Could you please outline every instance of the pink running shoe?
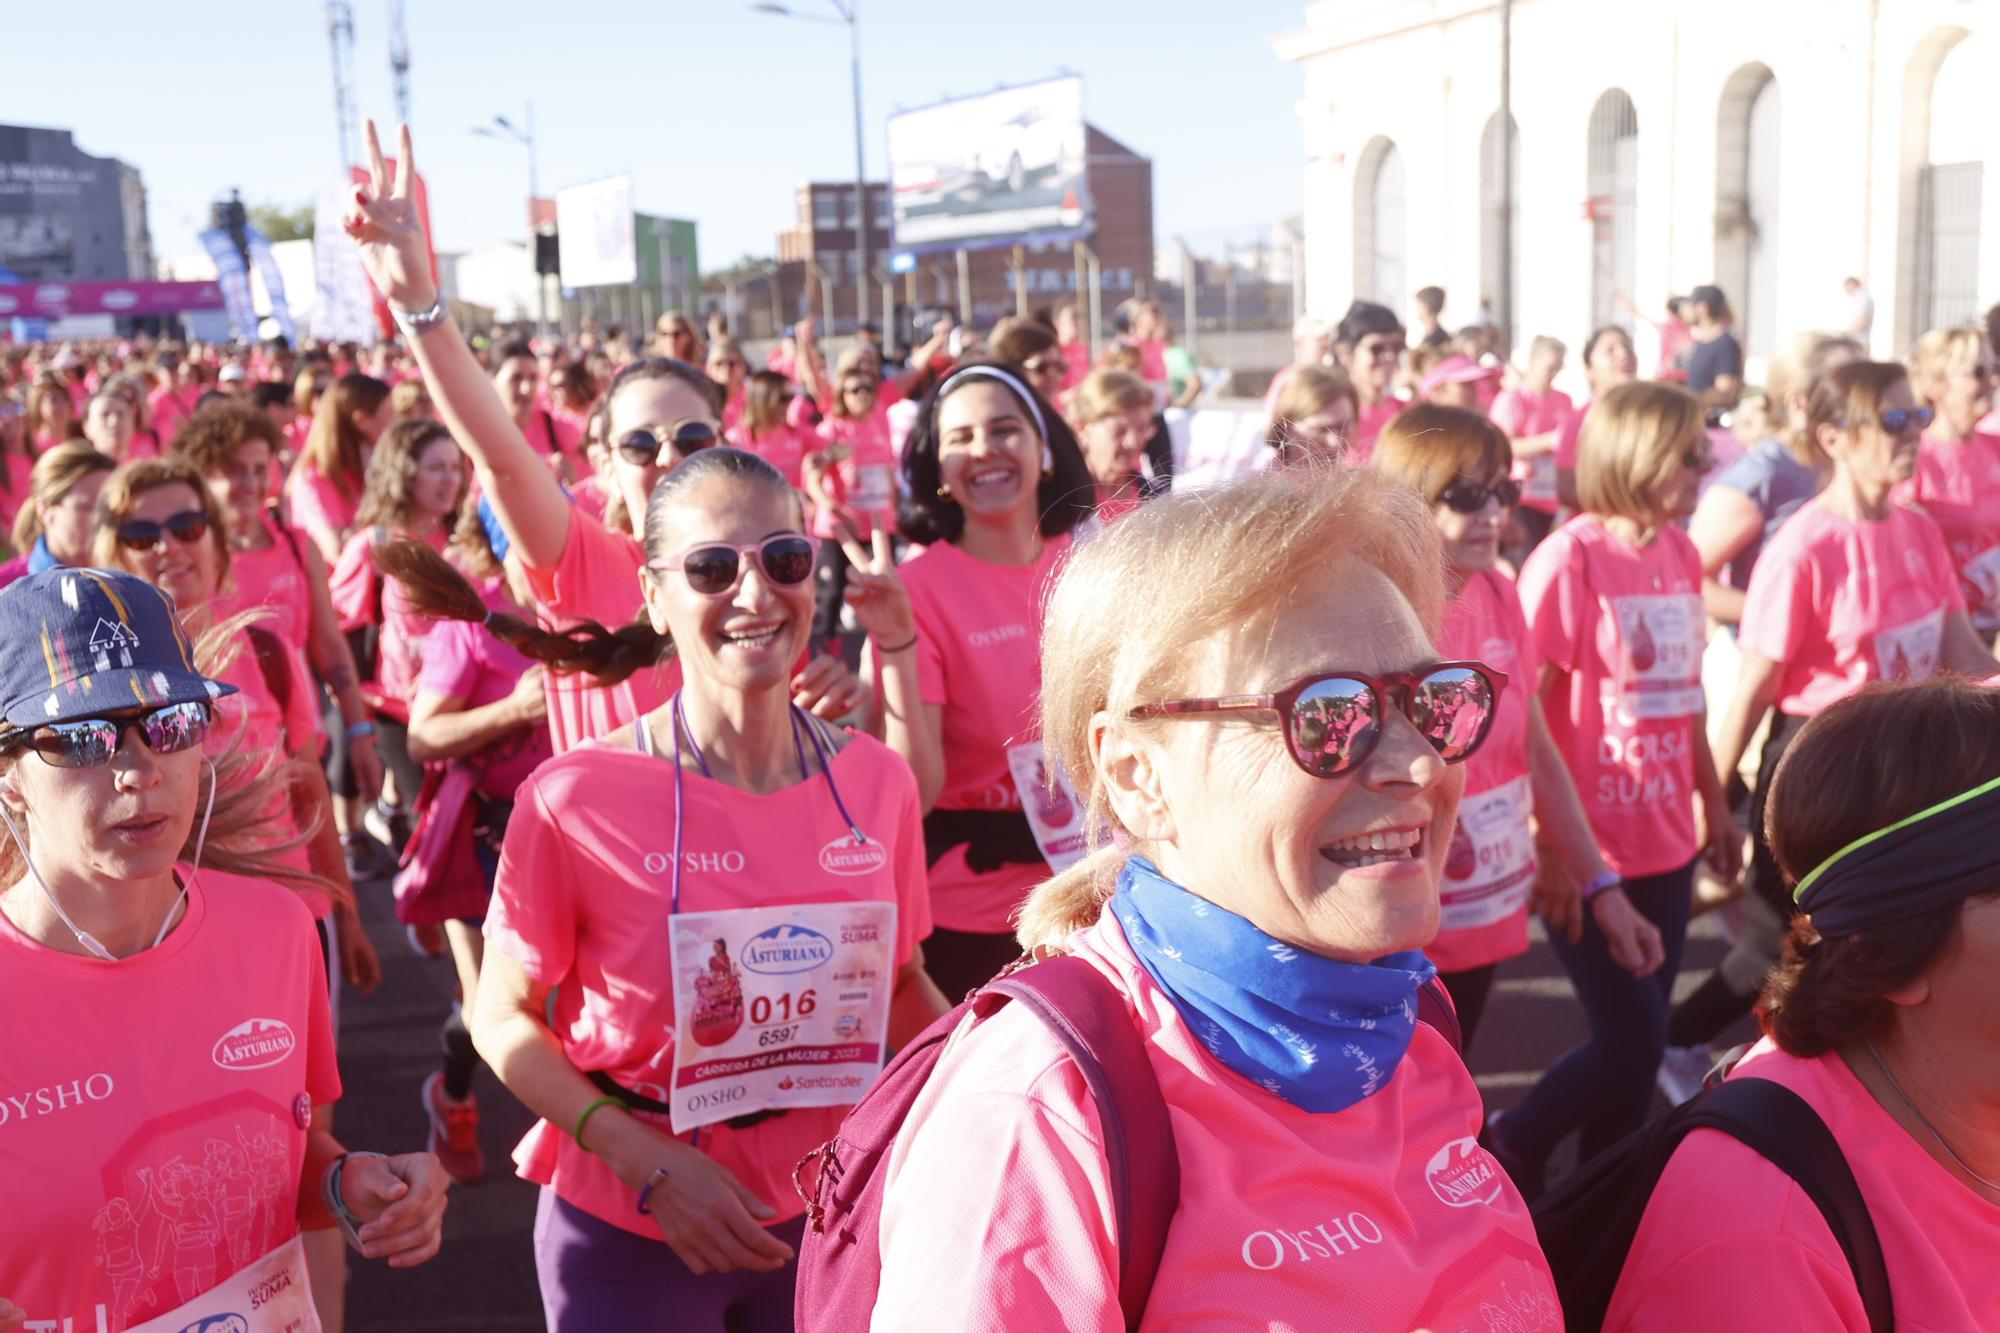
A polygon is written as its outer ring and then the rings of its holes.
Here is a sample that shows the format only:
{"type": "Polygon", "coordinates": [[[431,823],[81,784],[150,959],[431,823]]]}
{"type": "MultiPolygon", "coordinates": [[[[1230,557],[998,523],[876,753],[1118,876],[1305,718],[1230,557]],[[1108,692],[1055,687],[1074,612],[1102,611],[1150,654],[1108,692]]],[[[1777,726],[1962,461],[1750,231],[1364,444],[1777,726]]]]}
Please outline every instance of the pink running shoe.
{"type": "Polygon", "coordinates": [[[461,1185],[475,1184],[484,1176],[484,1161],[478,1138],[479,1116],[475,1098],[470,1094],[461,1102],[454,1102],[444,1092],[442,1071],[435,1071],[426,1079],[422,1089],[422,1100],[429,1122],[428,1149],[438,1160],[452,1180],[461,1185]]]}

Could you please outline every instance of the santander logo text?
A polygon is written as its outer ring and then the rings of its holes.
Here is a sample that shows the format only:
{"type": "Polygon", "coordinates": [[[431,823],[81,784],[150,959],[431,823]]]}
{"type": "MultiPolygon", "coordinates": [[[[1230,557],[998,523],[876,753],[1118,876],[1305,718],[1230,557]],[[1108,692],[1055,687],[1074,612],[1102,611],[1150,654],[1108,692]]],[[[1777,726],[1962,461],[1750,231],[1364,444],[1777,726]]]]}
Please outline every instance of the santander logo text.
{"type": "Polygon", "coordinates": [[[852,876],[866,875],[882,869],[887,863],[886,848],[874,839],[858,843],[850,836],[844,835],[826,845],[819,853],[819,863],[823,870],[835,875],[852,876]]]}
{"type": "Polygon", "coordinates": [[[278,1019],[253,1018],[244,1021],[224,1034],[214,1045],[212,1057],[218,1067],[231,1071],[248,1071],[270,1067],[287,1059],[297,1046],[296,1037],[289,1025],[278,1019]]]}

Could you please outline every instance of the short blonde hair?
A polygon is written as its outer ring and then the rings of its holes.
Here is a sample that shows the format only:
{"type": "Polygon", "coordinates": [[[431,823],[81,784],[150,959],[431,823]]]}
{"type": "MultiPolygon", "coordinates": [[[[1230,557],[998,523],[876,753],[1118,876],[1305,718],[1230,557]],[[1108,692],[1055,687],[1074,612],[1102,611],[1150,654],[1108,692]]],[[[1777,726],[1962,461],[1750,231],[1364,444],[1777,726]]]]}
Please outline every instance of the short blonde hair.
{"type": "MultiPolygon", "coordinates": [[[[1115,827],[1106,788],[1093,763],[1090,740],[1093,717],[1101,711],[1122,717],[1134,707],[1186,690],[1200,645],[1218,636],[1254,632],[1282,616],[1293,589],[1343,555],[1379,570],[1403,593],[1427,632],[1435,636],[1447,597],[1441,547],[1429,509],[1413,494],[1374,475],[1329,465],[1309,465],[1254,474],[1217,488],[1164,494],[1101,532],[1072,555],[1049,594],[1042,635],[1041,737],[1070,775],[1089,806],[1088,826],[1101,830],[1115,827]],[[1174,579],[1158,578],[1161,569],[1181,571],[1174,579]]],[[[1018,934],[1025,948],[1051,947],[1096,920],[1129,850],[1108,844],[1036,889],[1022,909],[1018,934]]]]}
{"type": "Polygon", "coordinates": [[[1155,400],[1152,390],[1142,378],[1130,372],[1103,367],[1092,372],[1078,384],[1072,399],[1071,419],[1080,426],[1117,413],[1138,408],[1152,409],[1155,400]]]}
{"type": "Polygon", "coordinates": [[[1908,363],[1912,390],[1919,403],[1935,406],[1944,380],[1952,368],[1960,362],[1977,358],[1986,342],[1984,330],[1969,326],[1931,330],[1922,335],[1913,346],[1908,363]]]}
{"type": "Polygon", "coordinates": [[[1662,516],[1657,496],[1682,465],[1683,456],[1702,436],[1706,419],[1697,398],[1683,388],[1654,382],[1634,382],[1613,387],[1593,403],[1584,420],[1578,440],[1577,487],[1582,509],[1602,517],[1616,516],[1651,522],[1662,516]]]}

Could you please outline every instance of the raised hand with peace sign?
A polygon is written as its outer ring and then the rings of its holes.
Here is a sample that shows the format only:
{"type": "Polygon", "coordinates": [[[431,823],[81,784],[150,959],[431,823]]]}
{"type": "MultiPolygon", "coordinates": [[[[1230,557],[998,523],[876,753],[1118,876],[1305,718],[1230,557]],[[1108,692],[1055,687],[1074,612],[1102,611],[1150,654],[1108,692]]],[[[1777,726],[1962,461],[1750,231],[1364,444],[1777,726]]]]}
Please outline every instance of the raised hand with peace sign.
{"type": "Polygon", "coordinates": [[[859,624],[875,642],[878,653],[886,657],[914,645],[916,631],[908,593],[895,568],[889,533],[878,525],[872,535],[870,548],[864,548],[850,536],[840,542],[850,564],[845,597],[859,624]]]}
{"type": "Polygon", "coordinates": [[[359,249],[364,266],[377,289],[391,305],[407,311],[425,311],[437,300],[437,289],[431,273],[429,248],[413,195],[414,164],[411,136],[407,125],[400,129],[398,156],[392,173],[382,154],[376,127],[371,119],[364,128],[370,168],[370,183],[354,186],[343,221],[345,231],[359,249]]]}

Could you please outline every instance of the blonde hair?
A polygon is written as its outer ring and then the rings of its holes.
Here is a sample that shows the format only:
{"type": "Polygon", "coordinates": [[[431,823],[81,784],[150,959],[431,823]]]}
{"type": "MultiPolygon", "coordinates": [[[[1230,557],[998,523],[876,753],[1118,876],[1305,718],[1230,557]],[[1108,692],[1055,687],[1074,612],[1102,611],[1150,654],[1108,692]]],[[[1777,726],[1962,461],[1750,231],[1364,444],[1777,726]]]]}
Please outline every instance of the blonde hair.
{"type": "MultiPolygon", "coordinates": [[[[1820,470],[1831,465],[1806,428],[1804,410],[1795,412],[1791,400],[1796,396],[1803,406],[1817,381],[1840,359],[1865,360],[1866,351],[1858,340],[1847,334],[1809,332],[1798,334],[1784,354],[1773,358],[1768,369],[1763,397],[1770,430],[1783,441],[1800,464],[1820,470]]],[[[1739,420],[1738,433],[1748,437],[1739,420]]]]}
{"type": "Polygon", "coordinates": [[[1704,412],[1694,395],[1676,386],[1652,382],[1634,382],[1614,387],[1592,403],[1579,433],[1577,472],[1578,497],[1584,510],[1601,517],[1618,516],[1651,522],[1661,516],[1657,495],[1681,467],[1683,454],[1701,438],[1705,423],[1704,412]]]}
{"type": "Polygon", "coordinates": [[[1017,934],[1025,949],[1050,948],[1096,920],[1130,849],[1101,843],[1102,830],[1122,838],[1090,750],[1091,719],[1101,711],[1122,718],[1138,704],[1168,697],[1187,687],[1200,645],[1218,636],[1266,630],[1283,616],[1293,590],[1345,555],[1385,574],[1409,602],[1428,633],[1436,634],[1447,595],[1440,543],[1428,508],[1414,495],[1374,475],[1323,464],[1254,474],[1214,489],[1169,492],[1105,529],[1072,555],[1049,594],[1042,634],[1041,736],[1085,797],[1097,846],[1088,857],[1037,887],[1022,909],[1017,934]],[[1160,569],[1183,571],[1175,580],[1156,577],[1160,569]]]}
{"type": "Polygon", "coordinates": [[[1433,505],[1447,488],[1461,478],[1484,484],[1507,477],[1512,464],[1511,442],[1503,431],[1488,418],[1468,410],[1421,402],[1398,414],[1384,427],[1375,444],[1370,465],[1389,480],[1417,492],[1433,505]]]}
{"type": "Polygon", "coordinates": [[[45,451],[31,469],[30,495],[16,517],[12,533],[13,544],[20,550],[30,549],[44,533],[38,510],[43,505],[56,506],[85,478],[95,473],[115,471],[118,463],[82,439],[70,439],[45,451]]]}
{"type": "Polygon", "coordinates": [[[1337,401],[1346,400],[1358,420],[1360,411],[1358,396],[1351,382],[1343,372],[1329,367],[1309,366],[1297,370],[1286,382],[1275,405],[1267,441],[1271,447],[1284,453],[1293,436],[1294,423],[1319,414],[1337,401]]]}
{"type": "Polygon", "coordinates": [[[1945,379],[1952,367],[1962,361],[1977,358],[1986,341],[1984,330],[1969,326],[1930,330],[1916,340],[1908,360],[1910,381],[1913,393],[1920,404],[1935,406],[1945,379]]]}
{"type": "Polygon", "coordinates": [[[1154,404],[1153,392],[1143,379],[1127,371],[1105,368],[1093,371],[1077,385],[1072,400],[1071,418],[1079,426],[1125,411],[1140,408],[1151,409],[1154,404]]]}
{"type": "Polygon", "coordinates": [[[183,457],[134,460],[116,467],[99,497],[93,557],[103,568],[130,569],[118,540],[118,528],[129,517],[139,498],[149,492],[176,484],[188,487],[195,494],[196,506],[208,519],[208,530],[202,540],[211,544],[216,556],[216,593],[227,583],[231,564],[225,517],[199,471],[183,457]]]}

